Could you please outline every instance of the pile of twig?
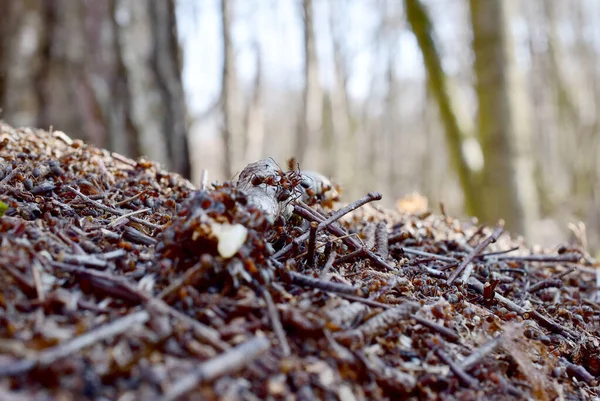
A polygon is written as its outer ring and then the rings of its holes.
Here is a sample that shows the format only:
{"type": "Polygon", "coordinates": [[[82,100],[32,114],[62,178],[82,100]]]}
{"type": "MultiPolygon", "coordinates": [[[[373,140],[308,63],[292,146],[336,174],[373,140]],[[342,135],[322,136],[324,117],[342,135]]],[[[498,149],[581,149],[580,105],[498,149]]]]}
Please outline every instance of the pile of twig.
{"type": "Polygon", "coordinates": [[[0,393],[7,399],[287,399],[515,399],[592,399],[598,396],[596,376],[600,375],[600,309],[594,261],[580,249],[562,247],[554,252],[532,252],[503,232],[501,224],[492,229],[443,215],[417,215],[377,209],[372,203],[382,197],[376,192],[345,206],[336,208],[334,190],[321,176],[291,167],[285,171],[268,159],[248,166],[236,182],[196,189],[188,182],[148,161],[136,161],[72,140],[63,133],[14,129],[2,124],[0,142],[0,338],[0,393]]]}

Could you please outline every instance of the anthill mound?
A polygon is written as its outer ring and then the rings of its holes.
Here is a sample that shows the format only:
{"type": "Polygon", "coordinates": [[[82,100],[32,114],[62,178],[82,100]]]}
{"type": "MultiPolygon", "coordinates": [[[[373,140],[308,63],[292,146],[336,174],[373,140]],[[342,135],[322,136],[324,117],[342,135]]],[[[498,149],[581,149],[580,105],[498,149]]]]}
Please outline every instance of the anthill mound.
{"type": "Polygon", "coordinates": [[[423,213],[419,215],[379,209],[375,203],[382,195],[373,192],[347,206],[336,202],[336,191],[322,175],[281,167],[268,159],[247,166],[235,182],[200,188],[146,160],[135,161],[85,144],[62,133],[0,126],[0,393],[8,400],[157,399],[299,400],[444,399],[594,399],[598,394],[600,313],[594,261],[582,250],[566,247],[533,253],[498,227],[491,228],[446,216],[423,213]]]}

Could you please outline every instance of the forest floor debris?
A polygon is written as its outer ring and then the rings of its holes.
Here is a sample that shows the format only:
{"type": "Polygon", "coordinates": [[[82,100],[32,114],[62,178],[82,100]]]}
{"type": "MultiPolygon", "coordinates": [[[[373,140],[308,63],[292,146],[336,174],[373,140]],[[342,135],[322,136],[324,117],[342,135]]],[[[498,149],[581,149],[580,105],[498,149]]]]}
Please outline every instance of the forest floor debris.
{"type": "Polygon", "coordinates": [[[293,165],[283,169],[269,159],[248,165],[237,181],[200,188],[146,160],[135,161],[88,145],[58,132],[15,128],[2,124],[0,138],[0,392],[5,399],[194,399],[334,399],[355,400],[382,399],[593,399],[599,396],[600,354],[600,306],[596,299],[596,262],[581,249],[570,247],[534,251],[502,230],[443,215],[382,210],[371,205],[382,196],[375,192],[345,206],[336,203],[337,192],[322,175],[301,172],[293,165]]]}

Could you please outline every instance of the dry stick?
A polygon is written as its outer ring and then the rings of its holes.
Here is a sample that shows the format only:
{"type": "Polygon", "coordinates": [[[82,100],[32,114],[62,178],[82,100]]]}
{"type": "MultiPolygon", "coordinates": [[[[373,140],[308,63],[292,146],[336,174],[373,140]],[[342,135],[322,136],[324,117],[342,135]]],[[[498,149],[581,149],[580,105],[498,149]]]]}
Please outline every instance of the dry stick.
{"type": "Polygon", "coordinates": [[[99,259],[92,255],[86,254],[62,254],[57,257],[57,259],[62,259],[64,262],[69,263],[84,265],[91,266],[98,268],[105,268],[108,266],[108,262],[103,259],[99,259]]]}
{"type": "Polygon", "coordinates": [[[116,259],[126,255],[127,253],[128,252],[123,249],[118,249],[111,251],[94,255],[103,259],[108,260],[116,259]]]}
{"type": "Polygon", "coordinates": [[[376,224],[371,222],[368,222],[365,226],[362,231],[362,236],[364,244],[367,249],[373,249],[375,246],[375,240],[376,224]]]}
{"type": "Polygon", "coordinates": [[[365,256],[366,252],[366,248],[361,248],[359,249],[354,251],[338,258],[333,263],[335,266],[346,263],[349,263],[355,260],[365,256]]]}
{"type": "MultiPolygon", "coordinates": [[[[369,192],[366,196],[355,201],[338,210],[321,222],[319,224],[317,228],[317,232],[344,216],[344,215],[353,211],[367,203],[381,199],[382,195],[376,192],[369,192]]],[[[307,232],[296,238],[292,243],[285,246],[272,256],[276,259],[286,254],[293,249],[294,243],[297,245],[306,240],[311,233],[307,232]]]]}
{"type": "MultiPolygon", "coordinates": [[[[489,257],[499,261],[510,261],[533,262],[577,262],[581,259],[581,255],[577,253],[568,253],[570,254],[554,255],[507,255],[491,256],[489,257]]],[[[480,255],[482,256],[487,259],[486,255],[480,255]]]]}
{"type": "Polygon", "coordinates": [[[147,311],[142,310],[123,317],[106,324],[100,326],[74,338],[58,345],[40,352],[35,358],[22,360],[6,366],[0,365],[0,377],[5,376],[13,376],[25,373],[31,370],[37,365],[47,366],[80,350],[86,347],[130,330],[135,326],[143,324],[149,320],[150,316],[147,311]]]}
{"type": "MultiPolygon", "coordinates": [[[[78,190],[71,186],[65,184],[64,188],[74,193],[80,197],[83,201],[97,208],[118,216],[124,216],[125,212],[105,205],[102,203],[94,200],[85,195],[78,190]]],[[[154,229],[161,229],[162,227],[145,220],[143,220],[133,216],[130,216],[129,219],[130,220],[140,224],[143,224],[154,229]]]]}
{"type": "Polygon", "coordinates": [[[342,298],[352,301],[357,302],[373,307],[379,307],[385,309],[389,309],[393,308],[393,306],[388,304],[383,303],[366,298],[361,297],[349,294],[338,293],[336,294],[342,298]]]}
{"type": "Polygon", "coordinates": [[[14,267],[10,264],[3,264],[2,268],[7,271],[19,287],[20,289],[28,298],[32,299],[36,298],[37,294],[35,283],[31,283],[29,279],[22,273],[18,269],[14,267]]]}
{"type": "Polygon", "coordinates": [[[554,275],[550,277],[540,281],[528,288],[528,292],[533,293],[537,291],[550,286],[554,286],[558,283],[562,283],[562,278],[571,273],[577,269],[575,267],[571,267],[563,272],[554,275]]]}
{"type": "Polygon", "coordinates": [[[435,352],[439,359],[449,366],[450,369],[457,377],[463,384],[471,388],[475,388],[479,387],[479,382],[474,378],[467,373],[447,354],[440,348],[436,348],[434,352],[435,352]]]}
{"type": "Polygon", "coordinates": [[[279,313],[275,305],[269,292],[263,288],[261,288],[260,291],[266,303],[267,307],[268,314],[272,324],[274,333],[279,341],[283,356],[286,357],[290,355],[291,353],[290,347],[285,334],[279,315],[279,313]]]}
{"type": "MultiPolygon", "coordinates": [[[[330,233],[339,237],[349,247],[354,250],[361,248],[362,244],[353,237],[348,234],[345,230],[336,223],[332,223],[325,228],[330,232],[330,233]]],[[[294,206],[294,212],[305,219],[311,221],[316,221],[320,223],[324,221],[325,217],[315,210],[311,208],[302,202],[298,200],[298,204],[294,206]]]]}
{"type": "Polygon", "coordinates": [[[478,349],[460,362],[460,367],[466,371],[470,370],[473,366],[477,365],[481,360],[491,353],[497,348],[501,341],[502,336],[498,336],[482,345],[478,349]]]}
{"type": "Polygon", "coordinates": [[[466,268],[468,264],[472,262],[475,257],[480,253],[491,243],[496,241],[503,232],[503,228],[500,224],[494,229],[493,233],[475,247],[475,248],[461,263],[447,280],[447,285],[451,285],[465,268],[466,268]]]}
{"type": "Polygon", "coordinates": [[[330,253],[328,258],[319,276],[322,280],[328,274],[332,267],[335,261],[337,254],[335,250],[332,250],[330,253]]]}
{"type": "MultiPolygon", "coordinates": [[[[498,293],[494,292],[494,299],[509,309],[523,316],[523,318],[528,319],[533,318],[540,326],[544,327],[553,332],[574,340],[580,336],[571,330],[563,327],[552,319],[543,315],[535,310],[529,310],[522,307],[498,293]]],[[[470,277],[468,285],[472,289],[483,295],[484,293],[484,284],[473,277],[470,277]]]]}
{"type": "Polygon", "coordinates": [[[489,252],[487,253],[483,253],[478,256],[478,258],[486,258],[494,256],[501,255],[519,250],[521,248],[517,246],[506,250],[489,252]]]}
{"type": "Polygon", "coordinates": [[[360,292],[360,288],[341,283],[327,281],[295,272],[289,271],[288,274],[291,279],[292,283],[296,285],[309,287],[325,291],[341,294],[346,294],[355,295],[360,292]]]}
{"type": "Polygon", "coordinates": [[[375,254],[383,260],[387,260],[389,254],[388,247],[388,236],[386,224],[383,222],[379,222],[376,227],[375,234],[375,243],[376,249],[375,254]]]}
{"type": "Polygon", "coordinates": [[[395,307],[387,309],[371,318],[356,328],[354,329],[334,334],[334,338],[344,339],[359,338],[369,338],[378,335],[397,323],[401,320],[405,320],[411,318],[414,312],[418,310],[420,306],[418,303],[412,302],[409,301],[395,307]]]}
{"type": "Polygon", "coordinates": [[[126,279],[121,277],[117,277],[105,272],[82,268],[58,262],[50,262],[53,266],[72,273],[78,274],[82,274],[98,278],[110,284],[113,293],[117,293],[120,289],[122,296],[126,294],[134,301],[141,302],[153,303],[157,309],[167,312],[172,316],[186,323],[193,329],[199,337],[217,349],[224,350],[229,348],[229,344],[221,340],[220,335],[216,330],[192,318],[169,305],[161,299],[151,297],[150,295],[140,290],[126,279]]]}
{"type": "Polygon", "coordinates": [[[150,211],[151,211],[151,208],[145,208],[137,210],[127,213],[126,213],[118,217],[111,221],[108,226],[110,227],[114,227],[121,221],[136,215],[150,211]]]}
{"type": "Polygon", "coordinates": [[[460,340],[460,336],[453,330],[434,322],[422,317],[414,315],[413,319],[420,324],[429,328],[445,337],[449,340],[453,342],[457,342],[460,340]]]}
{"type": "Polygon", "coordinates": [[[435,258],[444,261],[451,263],[453,263],[457,262],[457,259],[449,257],[444,255],[440,255],[415,249],[410,248],[402,247],[402,251],[406,254],[410,254],[418,256],[435,258]]]}
{"type": "Polygon", "coordinates": [[[116,203],[115,204],[117,207],[128,203],[136,199],[142,195],[146,193],[147,190],[144,190],[132,196],[116,203]]]}
{"type": "Polygon", "coordinates": [[[15,168],[7,175],[1,180],[0,179],[0,184],[7,184],[22,170],[21,166],[18,166],[15,168]]]}
{"type": "Polygon", "coordinates": [[[485,227],[484,225],[480,225],[476,230],[466,241],[467,245],[468,244],[474,239],[481,234],[485,227]]]}
{"type": "Polygon", "coordinates": [[[313,221],[310,224],[308,244],[308,253],[306,258],[307,262],[307,267],[314,268],[315,260],[315,252],[317,233],[318,223],[313,221]]]}
{"type": "Polygon", "coordinates": [[[586,370],[586,368],[580,365],[573,364],[564,358],[559,359],[566,367],[566,371],[568,375],[577,378],[578,380],[583,381],[589,384],[596,378],[586,370]]]}
{"type": "Polygon", "coordinates": [[[157,296],[157,298],[165,300],[165,302],[170,303],[170,298],[178,292],[180,288],[192,282],[196,275],[206,268],[206,264],[201,261],[190,268],[186,270],[185,274],[181,277],[175,280],[167,287],[160,292],[157,296]]]}
{"type": "Polygon", "coordinates": [[[266,338],[260,337],[256,337],[231,349],[224,353],[214,357],[201,364],[191,372],[174,383],[162,399],[164,401],[168,401],[175,400],[192,390],[200,383],[205,382],[209,382],[225,374],[231,374],[245,367],[270,348],[270,341],[266,338]]]}
{"type": "Polygon", "coordinates": [[[410,234],[407,234],[409,233],[403,231],[389,236],[388,241],[388,245],[391,245],[404,240],[410,238],[410,234]]]}
{"type": "Polygon", "coordinates": [[[386,270],[391,271],[396,271],[395,267],[389,264],[379,256],[367,249],[365,249],[365,255],[377,266],[386,270]]]}
{"type": "Polygon", "coordinates": [[[334,261],[334,265],[339,265],[344,263],[348,263],[354,260],[359,258],[366,257],[370,260],[377,266],[386,270],[391,271],[397,271],[394,267],[383,260],[377,255],[371,251],[365,248],[361,248],[341,257],[334,261]]]}

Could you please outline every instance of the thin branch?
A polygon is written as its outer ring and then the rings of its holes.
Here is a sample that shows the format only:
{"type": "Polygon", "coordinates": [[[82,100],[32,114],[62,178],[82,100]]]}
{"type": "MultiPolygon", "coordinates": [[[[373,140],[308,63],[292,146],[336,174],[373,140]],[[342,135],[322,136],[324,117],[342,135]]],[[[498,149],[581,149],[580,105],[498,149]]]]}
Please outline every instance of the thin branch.
{"type": "Polygon", "coordinates": [[[385,261],[388,257],[389,252],[388,249],[388,236],[386,224],[383,221],[377,224],[375,232],[375,243],[376,249],[375,254],[385,261]]]}
{"type": "Polygon", "coordinates": [[[460,336],[453,330],[422,317],[416,315],[412,317],[416,320],[415,321],[424,326],[442,335],[452,342],[460,342],[460,336]]]}
{"type": "Polygon", "coordinates": [[[493,233],[480,243],[477,246],[461,263],[447,280],[447,285],[451,285],[461,273],[467,266],[468,264],[472,262],[475,257],[479,254],[490,244],[496,241],[503,232],[503,228],[500,224],[494,229],[493,233]]]}
{"type": "Polygon", "coordinates": [[[261,288],[260,292],[264,299],[267,305],[267,309],[273,330],[280,344],[281,349],[283,357],[288,357],[291,353],[290,347],[286,337],[286,335],[281,322],[278,311],[275,305],[269,292],[263,288],[261,288]]]}
{"type": "Polygon", "coordinates": [[[318,223],[316,222],[311,222],[310,225],[309,232],[308,247],[308,251],[306,259],[308,264],[306,264],[308,268],[314,268],[315,260],[315,252],[316,242],[318,223]]]}
{"type": "MultiPolygon", "coordinates": [[[[340,218],[367,203],[381,199],[382,195],[376,192],[371,192],[365,196],[338,210],[321,222],[319,224],[317,228],[317,232],[327,227],[340,218]]],[[[285,246],[273,255],[274,258],[279,258],[285,255],[294,248],[294,242],[296,245],[306,241],[310,234],[308,231],[296,238],[295,238],[293,242],[285,246]]]]}
{"type": "Polygon", "coordinates": [[[290,271],[286,273],[288,273],[292,283],[296,285],[309,287],[317,289],[324,291],[342,294],[346,294],[355,295],[360,292],[360,288],[341,283],[327,281],[313,277],[290,271]]]}
{"type": "Polygon", "coordinates": [[[271,344],[267,338],[261,337],[255,337],[201,364],[190,373],[177,380],[171,387],[162,399],[164,401],[170,401],[178,399],[195,388],[199,383],[211,381],[226,374],[232,374],[242,369],[248,365],[269,349],[271,344]]]}
{"type": "Polygon", "coordinates": [[[418,256],[427,257],[433,258],[451,263],[456,263],[458,259],[450,257],[436,254],[419,250],[405,247],[402,247],[401,250],[406,254],[410,254],[418,256]]]}
{"type": "Polygon", "coordinates": [[[502,337],[498,336],[479,347],[471,354],[460,362],[461,368],[467,371],[482,361],[485,357],[491,353],[497,348],[501,341],[502,337]]]}
{"type": "Polygon", "coordinates": [[[575,267],[571,267],[563,272],[562,272],[540,281],[533,285],[528,288],[528,292],[533,293],[542,289],[547,288],[551,286],[556,286],[562,284],[562,278],[571,273],[577,269],[575,267]]]}
{"type": "Polygon", "coordinates": [[[463,370],[463,368],[459,365],[444,351],[440,348],[436,348],[434,351],[440,360],[441,360],[448,365],[450,369],[465,386],[472,388],[479,388],[479,382],[474,378],[463,370]]]}
{"type": "Polygon", "coordinates": [[[114,321],[100,326],[74,338],[49,349],[44,350],[32,359],[25,359],[9,365],[0,365],[0,377],[5,376],[13,376],[23,374],[31,370],[37,366],[48,366],[84,348],[120,334],[130,330],[135,326],[144,324],[149,320],[150,316],[147,311],[143,310],[125,316],[114,321]]]}

